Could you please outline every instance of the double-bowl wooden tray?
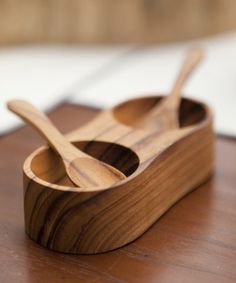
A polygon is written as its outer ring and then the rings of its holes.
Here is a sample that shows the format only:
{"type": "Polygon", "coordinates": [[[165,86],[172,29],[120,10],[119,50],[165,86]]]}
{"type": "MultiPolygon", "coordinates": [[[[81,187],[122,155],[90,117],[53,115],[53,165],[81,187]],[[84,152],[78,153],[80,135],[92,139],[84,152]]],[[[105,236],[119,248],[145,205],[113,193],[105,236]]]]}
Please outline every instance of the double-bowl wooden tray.
{"type": "Polygon", "coordinates": [[[214,157],[214,136],[212,124],[212,113],[209,107],[201,102],[188,99],[182,99],[179,113],[180,129],[168,131],[161,134],[149,129],[141,129],[134,126],[136,119],[142,119],[159,101],[162,96],[152,96],[130,100],[102,112],[92,121],[68,135],[69,139],[79,148],[89,154],[115,167],[124,173],[128,177],[108,188],[79,188],[74,186],[67,176],[60,158],[47,146],[40,147],[27,158],[24,165],[24,202],[26,234],[40,245],[59,252],[91,254],[108,251],[122,246],[134,240],[141,235],[178,200],[204,182],[212,174],[214,157]]]}

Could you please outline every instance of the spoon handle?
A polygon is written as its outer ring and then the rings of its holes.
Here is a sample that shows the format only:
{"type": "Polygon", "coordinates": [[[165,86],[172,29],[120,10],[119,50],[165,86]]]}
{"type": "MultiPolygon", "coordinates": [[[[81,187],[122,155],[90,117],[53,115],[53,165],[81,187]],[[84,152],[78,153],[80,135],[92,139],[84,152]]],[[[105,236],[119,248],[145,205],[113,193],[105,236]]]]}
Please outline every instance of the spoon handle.
{"type": "Polygon", "coordinates": [[[179,73],[172,89],[169,96],[162,99],[159,103],[154,106],[146,116],[136,123],[138,127],[143,127],[152,128],[156,131],[162,132],[167,130],[179,128],[179,109],[181,98],[181,93],[183,85],[195,68],[200,62],[203,57],[203,53],[202,49],[194,47],[189,50],[179,73]]]}
{"type": "Polygon", "coordinates": [[[70,163],[74,158],[79,157],[84,157],[85,153],[81,152],[76,148],[68,141],[66,139],[57,129],[45,114],[31,104],[23,100],[12,100],[7,103],[8,109],[15,113],[19,116],[24,120],[29,123],[43,136],[54,149],[62,158],[66,163],[70,163]]]}
{"type": "Polygon", "coordinates": [[[201,61],[203,58],[203,51],[202,49],[197,47],[192,47],[188,52],[175,82],[170,94],[168,103],[170,108],[172,107],[175,109],[179,107],[179,105],[181,98],[181,92],[184,84],[193,72],[197,66],[201,61]]]}

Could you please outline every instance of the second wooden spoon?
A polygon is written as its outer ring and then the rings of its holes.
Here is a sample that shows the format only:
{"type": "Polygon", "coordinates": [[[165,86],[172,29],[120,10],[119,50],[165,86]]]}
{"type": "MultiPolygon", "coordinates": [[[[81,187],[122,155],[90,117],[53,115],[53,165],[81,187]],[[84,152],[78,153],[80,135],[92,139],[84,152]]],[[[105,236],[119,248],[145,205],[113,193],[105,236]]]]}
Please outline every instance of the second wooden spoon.
{"type": "Polygon", "coordinates": [[[167,130],[175,129],[179,128],[179,118],[178,120],[179,113],[179,109],[181,98],[181,91],[184,84],[190,75],[203,58],[203,53],[202,49],[194,47],[196,48],[191,48],[188,52],[181,69],[178,75],[174,85],[171,91],[169,96],[165,97],[155,106],[150,110],[150,112],[135,123],[136,126],[142,128],[147,128],[152,129],[156,131],[163,132],[167,130]]]}
{"type": "Polygon", "coordinates": [[[73,183],[80,187],[86,188],[87,187],[107,187],[125,178],[123,173],[111,166],[100,161],[81,151],[72,144],[61,134],[44,113],[43,113],[28,102],[21,100],[13,100],[7,103],[9,110],[10,110],[32,125],[49,143],[53,148],[61,157],[65,166],[66,172],[73,183]]]}

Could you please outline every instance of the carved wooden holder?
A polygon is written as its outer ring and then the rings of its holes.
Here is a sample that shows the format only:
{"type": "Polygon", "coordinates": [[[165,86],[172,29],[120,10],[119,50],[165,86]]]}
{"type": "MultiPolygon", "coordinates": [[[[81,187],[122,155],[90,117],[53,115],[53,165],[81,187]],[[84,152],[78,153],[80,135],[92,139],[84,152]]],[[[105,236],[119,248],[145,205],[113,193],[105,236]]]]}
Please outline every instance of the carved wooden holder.
{"type": "Polygon", "coordinates": [[[214,155],[214,136],[212,124],[212,113],[208,106],[198,101],[182,98],[179,117],[181,129],[168,131],[162,134],[149,129],[142,129],[134,127],[135,121],[145,116],[160,100],[162,96],[152,96],[127,101],[111,109],[103,111],[92,121],[67,136],[76,146],[85,152],[115,167],[124,173],[128,177],[108,188],[90,188],[86,189],[75,187],[68,178],[60,158],[47,146],[40,147],[27,158],[24,165],[24,201],[26,233],[37,243],[49,249],[61,252],[79,254],[93,254],[108,251],[122,246],[134,240],[141,235],[178,200],[204,182],[212,174],[214,155]]]}

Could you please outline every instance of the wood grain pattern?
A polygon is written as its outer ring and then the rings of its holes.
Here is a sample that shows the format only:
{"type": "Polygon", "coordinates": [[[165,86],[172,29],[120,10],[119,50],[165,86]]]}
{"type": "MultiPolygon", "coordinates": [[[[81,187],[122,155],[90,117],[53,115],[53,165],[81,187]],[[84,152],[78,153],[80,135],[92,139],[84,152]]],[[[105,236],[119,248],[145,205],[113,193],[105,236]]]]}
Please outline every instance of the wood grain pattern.
{"type": "MultiPolygon", "coordinates": [[[[23,199],[21,180],[22,176],[21,170],[23,162],[27,155],[44,142],[30,127],[24,127],[7,135],[0,137],[0,152],[1,158],[0,167],[1,171],[0,186],[0,282],[9,283],[15,282],[22,283],[35,283],[52,282],[57,283],[68,282],[72,283],[85,282],[120,282],[139,283],[154,282],[167,283],[171,282],[180,283],[184,282],[193,283],[234,283],[236,279],[236,249],[235,242],[236,229],[235,222],[236,208],[235,204],[236,200],[235,188],[236,184],[235,166],[236,152],[236,141],[220,137],[217,138],[216,149],[216,164],[215,173],[210,180],[193,192],[182,199],[158,221],[141,237],[133,243],[114,251],[98,255],[87,256],[83,255],[77,256],[61,254],[42,248],[29,239],[24,232],[23,199]]],[[[81,125],[96,115],[96,111],[88,108],[64,104],[53,111],[50,117],[64,134],[81,125]]]]}
{"type": "Polygon", "coordinates": [[[0,44],[4,45],[9,44],[48,42],[76,42],[99,43],[134,42],[153,42],[174,41],[204,36],[235,29],[236,27],[236,2],[232,0],[183,0],[179,1],[173,0],[95,0],[55,0],[33,0],[0,0],[0,44]]]}
{"type": "Polygon", "coordinates": [[[87,187],[101,187],[110,186],[119,181],[125,178],[125,175],[115,168],[96,159],[85,153],[77,148],[66,139],[58,130],[44,113],[28,102],[21,100],[12,100],[7,103],[8,109],[15,113],[24,120],[32,125],[46,140],[49,144],[61,158],[66,172],[71,181],[76,185],[86,190],[87,187]]]}
{"type": "Polygon", "coordinates": [[[62,252],[92,254],[112,250],[122,246],[134,240],[141,235],[169,208],[179,199],[205,181],[212,174],[214,137],[212,127],[212,114],[208,107],[199,102],[183,99],[180,109],[180,122],[181,128],[161,133],[147,129],[141,129],[129,126],[139,117],[144,117],[160,100],[160,96],[135,99],[124,103],[112,109],[103,112],[87,125],[73,132],[69,137],[78,148],[98,159],[113,166],[125,174],[127,178],[109,187],[98,188],[92,187],[85,191],[81,188],[76,188],[68,179],[60,160],[46,147],[40,148],[28,157],[24,165],[24,201],[26,233],[35,241],[41,245],[50,249],[62,252]],[[128,116],[129,122],[124,121],[128,116]]]}

